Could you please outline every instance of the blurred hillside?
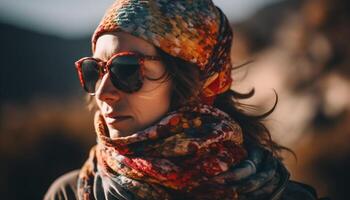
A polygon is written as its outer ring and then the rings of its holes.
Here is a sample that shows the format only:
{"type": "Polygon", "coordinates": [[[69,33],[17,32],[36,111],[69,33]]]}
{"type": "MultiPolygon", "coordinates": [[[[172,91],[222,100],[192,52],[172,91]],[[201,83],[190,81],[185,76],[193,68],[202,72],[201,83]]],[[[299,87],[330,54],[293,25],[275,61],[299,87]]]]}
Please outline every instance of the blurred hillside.
{"type": "Polygon", "coordinates": [[[36,33],[5,24],[0,24],[1,36],[0,40],[1,46],[2,67],[1,78],[1,97],[0,102],[25,102],[36,96],[68,96],[79,91],[79,83],[76,79],[75,69],[72,63],[81,56],[90,54],[89,38],[77,40],[68,40],[36,33]]]}
{"type": "Polygon", "coordinates": [[[77,168],[82,164],[86,156],[87,149],[94,143],[93,127],[87,125],[92,123],[92,119],[84,106],[84,101],[79,98],[82,94],[73,64],[75,60],[90,53],[89,38],[77,40],[67,40],[56,37],[44,35],[21,29],[5,24],[0,24],[1,35],[0,39],[2,63],[0,77],[0,157],[2,161],[0,167],[0,188],[1,199],[42,199],[44,192],[55,177],[69,170],[77,168]]]}
{"type": "Polygon", "coordinates": [[[344,1],[316,0],[308,1],[284,1],[267,7],[248,20],[236,25],[236,38],[233,53],[234,63],[239,64],[246,60],[255,60],[246,69],[233,73],[236,78],[235,89],[246,91],[251,87],[255,87],[257,94],[249,103],[264,105],[266,111],[272,105],[273,99],[272,88],[276,90],[279,96],[278,107],[267,122],[276,141],[294,150],[299,158],[296,163],[291,155],[286,154],[286,161],[294,179],[308,183],[316,187],[321,195],[329,195],[334,199],[348,199],[346,181],[350,179],[350,174],[347,170],[350,166],[350,148],[348,144],[350,137],[350,79],[349,60],[350,50],[349,4],[344,1]]]}
{"type": "MultiPolygon", "coordinates": [[[[278,2],[259,11],[252,17],[238,24],[233,24],[235,35],[232,57],[234,64],[238,65],[249,60],[255,60],[252,64],[233,72],[235,81],[233,88],[239,91],[247,91],[253,86],[256,90],[256,94],[248,103],[261,105],[261,111],[267,110],[274,103],[273,87],[279,95],[279,102],[276,110],[266,122],[269,126],[275,140],[293,149],[299,158],[296,163],[290,154],[286,154],[286,163],[292,174],[292,178],[315,186],[322,196],[327,195],[335,199],[347,199],[347,182],[350,178],[350,145],[347,144],[350,139],[350,70],[349,66],[350,50],[349,38],[350,32],[348,3],[340,0],[287,0],[278,2]]],[[[3,162],[0,166],[0,180],[2,199],[40,199],[52,181],[63,173],[81,166],[95,140],[92,124],[92,116],[86,108],[73,64],[76,59],[90,54],[90,38],[70,40],[36,33],[0,23],[1,37],[1,57],[3,62],[0,83],[0,158],[3,162]]]]}

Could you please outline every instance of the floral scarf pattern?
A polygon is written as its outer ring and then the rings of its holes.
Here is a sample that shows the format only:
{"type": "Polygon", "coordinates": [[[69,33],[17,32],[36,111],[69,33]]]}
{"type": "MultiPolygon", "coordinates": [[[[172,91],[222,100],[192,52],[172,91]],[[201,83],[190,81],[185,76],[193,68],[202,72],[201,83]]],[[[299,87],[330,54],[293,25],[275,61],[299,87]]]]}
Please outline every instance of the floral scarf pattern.
{"type": "MultiPolygon", "coordinates": [[[[167,115],[155,125],[129,136],[113,139],[109,138],[102,117],[98,113],[95,118],[97,135],[97,145],[91,150],[89,159],[82,168],[79,178],[79,194],[81,199],[93,199],[92,184],[94,173],[99,172],[103,180],[117,176],[122,186],[129,190],[140,199],[170,199],[175,194],[185,196],[207,192],[206,188],[213,184],[213,179],[233,166],[246,157],[246,152],[242,146],[243,142],[243,136],[240,127],[225,113],[213,107],[205,105],[187,106],[167,115]]],[[[211,195],[236,195],[229,187],[222,187],[215,190],[211,195]]]]}

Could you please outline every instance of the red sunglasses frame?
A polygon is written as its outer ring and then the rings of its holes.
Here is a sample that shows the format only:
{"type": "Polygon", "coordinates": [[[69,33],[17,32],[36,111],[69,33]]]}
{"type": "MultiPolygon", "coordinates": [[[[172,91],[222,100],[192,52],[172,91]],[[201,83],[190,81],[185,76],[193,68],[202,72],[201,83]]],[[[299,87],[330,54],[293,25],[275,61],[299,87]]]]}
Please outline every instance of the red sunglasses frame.
{"type": "Polygon", "coordinates": [[[112,63],[113,60],[118,57],[127,56],[134,56],[138,58],[138,63],[140,66],[140,70],[142,78],[143,80],[144,76],[144,64],[145,60],[156,60],[160,61],[161,57],[160,56],[156,56],[144,55],[137,52],[129,51],[125,51],[127,52],[121,52],[114,54],[109,58],[107,62],[104,61],[98,58],[88,57],[84,57],[75,62],[75,65],[81,85],[85,91],[91,95],[95,95],[95,93],[90,93],[85,86],[85,82],[83,77],[82,68],[82,63],[86,60],[91,60],[95,61],[98,65],[99,69],[99,79],[103,77],[104,75],[105,74],[110,72],[110,67],[112,63]]]}

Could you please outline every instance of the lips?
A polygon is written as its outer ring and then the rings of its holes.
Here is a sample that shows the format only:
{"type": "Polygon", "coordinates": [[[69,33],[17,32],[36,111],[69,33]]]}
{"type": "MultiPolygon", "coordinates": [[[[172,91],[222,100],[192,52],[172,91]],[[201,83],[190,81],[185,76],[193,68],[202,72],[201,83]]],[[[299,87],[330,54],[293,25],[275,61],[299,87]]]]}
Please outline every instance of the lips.
{"type": "Polygon", "coordinates": [[[105,119],[106,123],[110,124],[123,121],[130,119],[131,119],[131,116],[118,115],[111,113],[112,114],[107,114],[105,115],[105,119]]]}

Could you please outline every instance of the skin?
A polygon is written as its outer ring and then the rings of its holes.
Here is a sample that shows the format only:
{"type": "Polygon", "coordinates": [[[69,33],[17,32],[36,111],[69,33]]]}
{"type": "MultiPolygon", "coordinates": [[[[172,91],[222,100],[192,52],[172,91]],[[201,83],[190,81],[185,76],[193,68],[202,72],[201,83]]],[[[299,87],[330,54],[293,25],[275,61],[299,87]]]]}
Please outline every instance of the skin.
{"type": "MultiPolygon", "coordinates": [[[[115,138],[127,136],[144,129],[150,126],[159,120],[168,112],[170,107],[171,90],[172,80],[164,81],[164,79],[152,81],[145,78],[142,88],[138,91],[131,94],[125,93],[114,87],[110,79],[110,75],[107,73],[102,78],[100,84],[96,90],[95,97],[96,102],[99,109],[106,122],[109,132],[111,138],[115,138]],[[128,116],[120,120],[115,116],[128,116]]],[[[107,61],[113,54],[126,51],[135,51],[145,55],[157,55],[156,49],[151,43],[127,33],[123,32],[115,32],[117,33],[106,34],[99,37],[96,44],[96,49],[93,57],[107,61]]],[[[145,76],[152,78],[160,78],[165,72],[165,65],[160,61],[145,60],[145,76]]]]}

